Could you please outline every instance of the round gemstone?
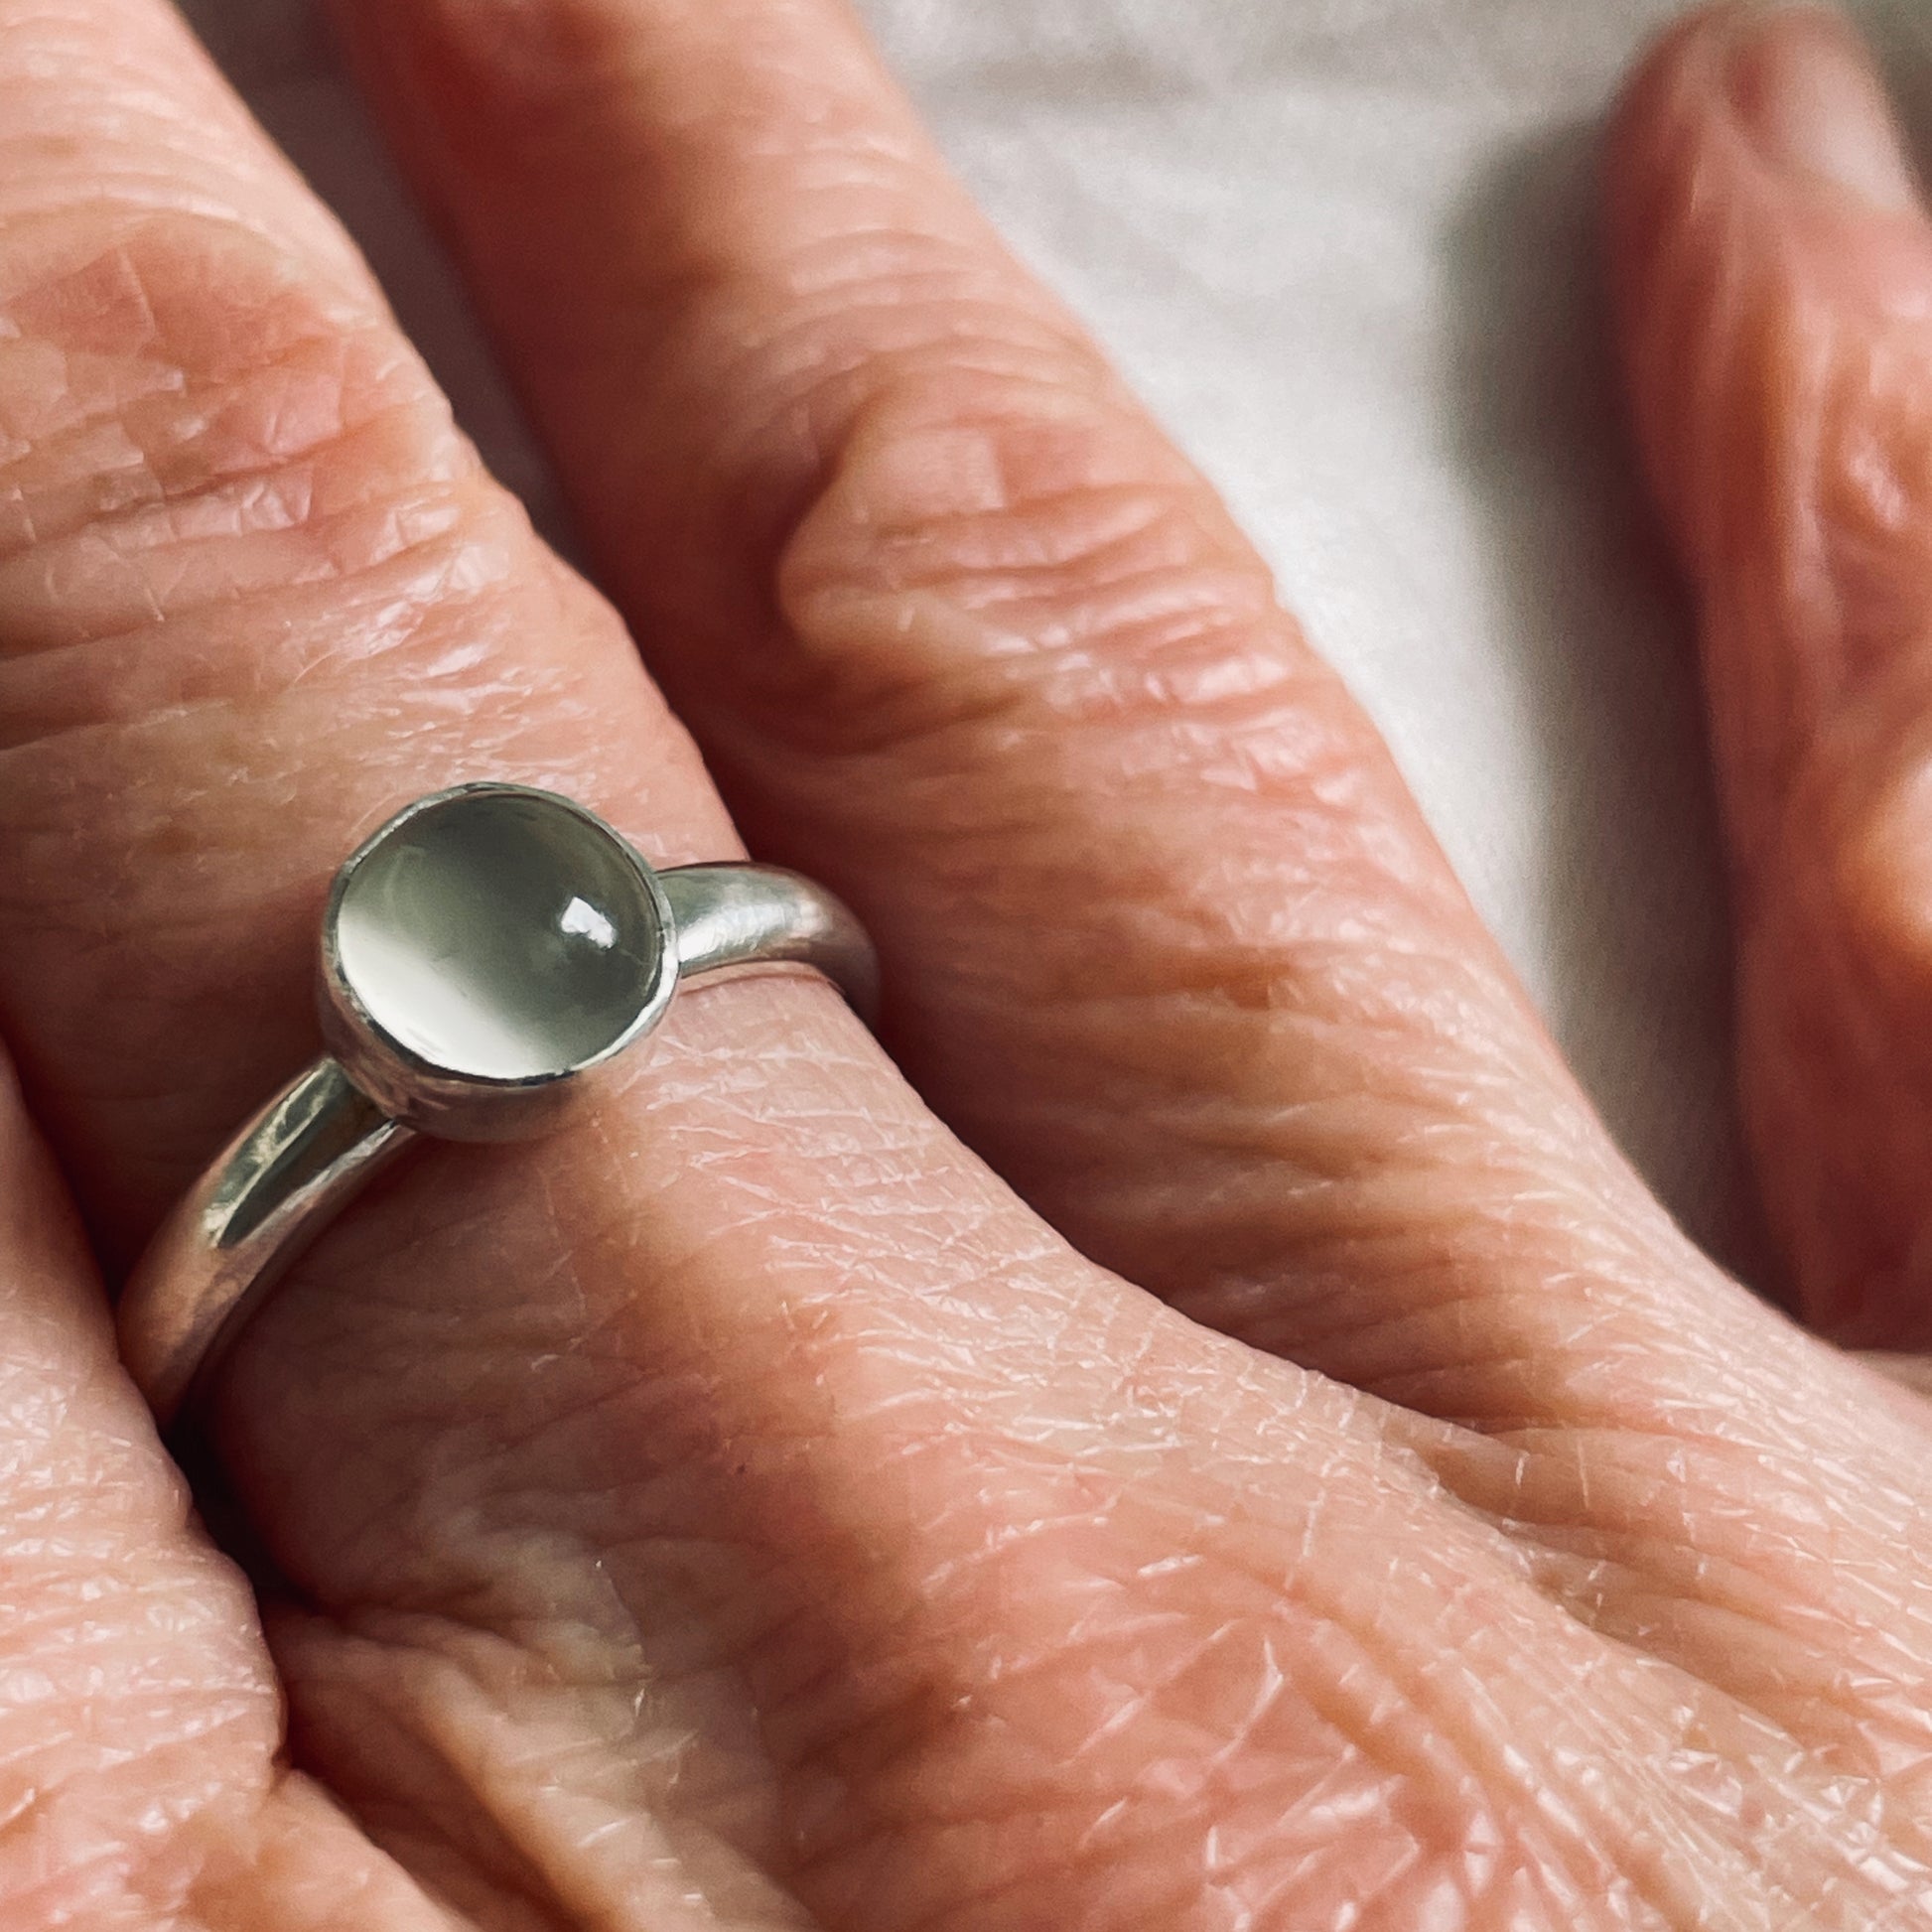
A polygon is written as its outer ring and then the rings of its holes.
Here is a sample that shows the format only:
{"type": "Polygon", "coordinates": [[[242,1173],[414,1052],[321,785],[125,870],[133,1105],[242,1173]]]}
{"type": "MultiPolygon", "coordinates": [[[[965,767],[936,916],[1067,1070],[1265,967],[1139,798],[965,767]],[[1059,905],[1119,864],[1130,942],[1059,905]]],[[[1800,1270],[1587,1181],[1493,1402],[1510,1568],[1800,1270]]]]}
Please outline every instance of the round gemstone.
{"type": "Polygon", "coordinates": [[[381,1032],[435,1068],[460,1076],[516,1081],[561,1077],[621,1043],[650,1007],[663,973],[663,933],[655,900],[632,853],[610,829],[551,795],[506,787],[455,793],[402,817],[363,853],[342,886],[335,918],[335,953],[340,976],[381,1032]]]}

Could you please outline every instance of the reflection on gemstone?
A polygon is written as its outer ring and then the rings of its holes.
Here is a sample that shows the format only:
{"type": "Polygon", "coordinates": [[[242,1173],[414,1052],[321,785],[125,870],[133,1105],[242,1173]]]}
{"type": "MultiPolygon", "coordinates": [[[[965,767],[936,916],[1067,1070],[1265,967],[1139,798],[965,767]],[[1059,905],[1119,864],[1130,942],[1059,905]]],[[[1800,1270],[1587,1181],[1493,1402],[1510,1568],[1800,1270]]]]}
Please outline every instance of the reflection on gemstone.
{"type": "Polygon", "coordinates": [[[573,897],[564,910],[561,923],[563,932],[584,936],[600,947],[609,948],[617,944],[616,930],[609,918],[597,908],[580,897],[573,897]]]}
{"type": "Polygon", "coordinates": [[[346,881],[337,912],[336,941],[341,974],[372,1021],[394,1040],[441,1069],[474,1077],[525,1080],[559,1076],[620,1042],[651,1001],[661,972],[663,937],[654,900],[627,848],[610,832],[545,794],[506,789],[454,794],[403,820],[364,855],[346,881]]]}

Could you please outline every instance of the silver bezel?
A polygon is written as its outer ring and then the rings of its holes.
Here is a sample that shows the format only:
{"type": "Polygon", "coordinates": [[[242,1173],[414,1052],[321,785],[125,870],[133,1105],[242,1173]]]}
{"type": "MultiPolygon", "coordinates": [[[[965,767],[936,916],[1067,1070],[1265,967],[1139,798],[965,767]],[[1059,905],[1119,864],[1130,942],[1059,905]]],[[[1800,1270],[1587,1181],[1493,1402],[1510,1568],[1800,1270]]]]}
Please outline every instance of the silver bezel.
{"type": "Polygon", "coordinates": [[[550,1130],[562,1113],[598,1084],[598,1076],[657,1026],[674,996],[678,980],[677,934],[672,911],[656,874],[624,837],[596,814],[561,793],[509,782],[482,781],[450,787],[414,800],[371,832],[338,870],[322,920],[319,1001],[324,1036],[355,1085],[388,1113],[427,1135],[453,1140],[497,1141],[534,1137],[550,1130]],[[439,1066],[393,1036],[365,1008],[343,970],[338,938],[340,908],[358,869],[385,841],[414,818],[460,799],[484,795],[521,797],[566,811],[609,839],[631,867],[649,898],[657,920],[659,951],[656,976],[643,1006],[623,1034],[594,1054],[560,1072],[517,1078],[478,1076],[439,1066]]]}

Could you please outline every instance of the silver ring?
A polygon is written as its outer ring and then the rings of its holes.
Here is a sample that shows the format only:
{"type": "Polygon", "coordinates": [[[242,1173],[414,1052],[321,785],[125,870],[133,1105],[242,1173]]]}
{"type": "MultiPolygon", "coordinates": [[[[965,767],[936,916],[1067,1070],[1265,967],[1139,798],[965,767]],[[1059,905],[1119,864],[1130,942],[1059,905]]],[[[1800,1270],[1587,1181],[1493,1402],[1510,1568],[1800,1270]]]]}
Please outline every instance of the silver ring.
{"type": "Polygon", "coordinates": [[[876,956],[856,918],[829,893],[793,873],[750,864],[693,865],[656,872],[619,832],[572,799],[526,786],[488,781],[422,796],[374,832],[338,871],[323,919],[319,990],[326,1053],[240,1129],[154,1236],[125,1289],[117,1317],[122,1358],[165,1428],[211,1373],[266,1291],[331,1220],[374,1176],[423,1137],[510,1141],[547,1132],[614,1062],[658,1027],[678,990],[696,980],[796,967],[829,977],[867,1020],[876,1002],[876,956]]]}

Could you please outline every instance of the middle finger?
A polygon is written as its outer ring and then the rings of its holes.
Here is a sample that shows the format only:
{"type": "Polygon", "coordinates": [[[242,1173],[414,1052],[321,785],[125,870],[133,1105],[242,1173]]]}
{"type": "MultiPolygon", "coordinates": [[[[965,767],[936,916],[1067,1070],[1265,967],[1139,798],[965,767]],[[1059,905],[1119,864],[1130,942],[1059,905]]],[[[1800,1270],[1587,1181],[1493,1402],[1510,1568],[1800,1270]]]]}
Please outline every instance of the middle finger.
{"type": "Polygon", "coordinates": [[[1604,1347],[1604,1318],[1661,1373],[1670,1336],[1728,1323],[1729,1292],[1678,1237],[1611,1148],[1445,861],[1371,726],[1276,602],[1265,569],[1201,479],[1160,435],[1068,316],[1005,251],[942,165],[840,0],[345,0],[342,11],[406,157],[443,211],[642,644],[759,847],[828,879],[868,916],[886,954],[894,1050],[937,1109],[1078,1246],[1206,1322],[1398,1401],[1483,1423],[1576,1418],[1576,1377],[1604,1347]]]}

